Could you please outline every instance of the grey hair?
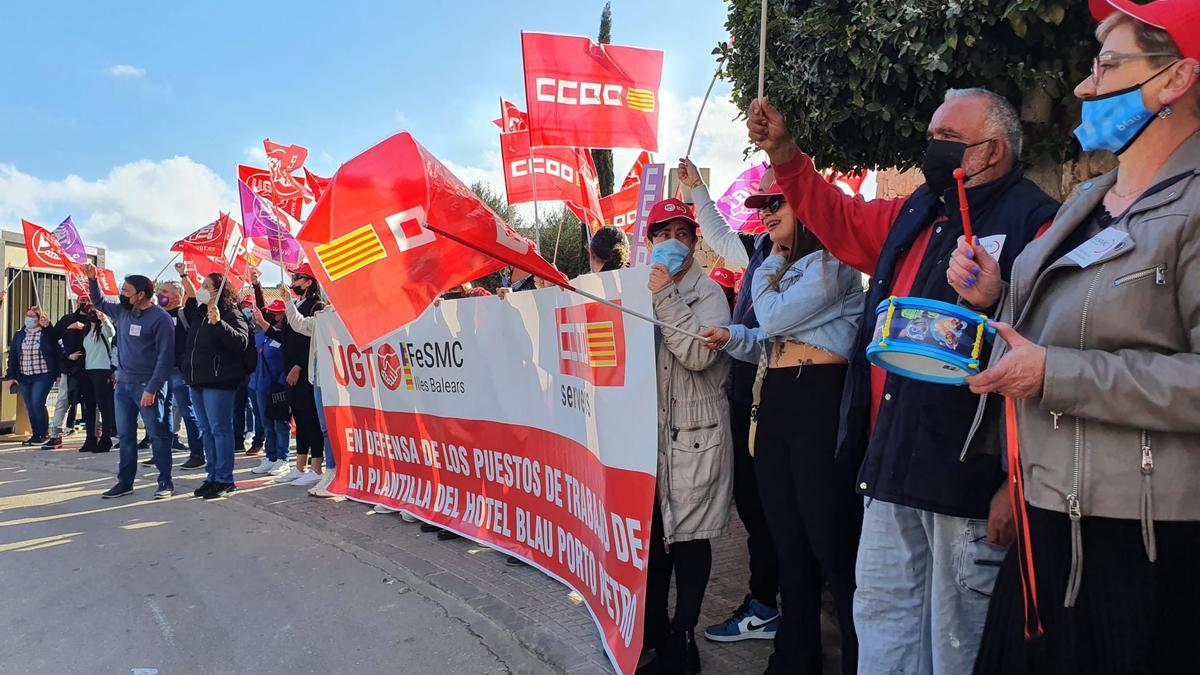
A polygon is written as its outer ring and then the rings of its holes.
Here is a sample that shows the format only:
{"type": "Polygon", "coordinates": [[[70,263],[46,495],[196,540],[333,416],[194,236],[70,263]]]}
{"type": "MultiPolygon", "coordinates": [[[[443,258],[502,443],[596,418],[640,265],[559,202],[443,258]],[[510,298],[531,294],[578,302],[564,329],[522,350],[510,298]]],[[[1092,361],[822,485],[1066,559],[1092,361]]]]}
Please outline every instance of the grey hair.
{"type": "Polygon", "coordinates": [[[183,293],[182,285],[177,281],[166,281],[160,282],[160,289],[165,290],[170,289],[179,294],[182,295],[183,293]]]}
{"type": "Polygon", "coordinates": [[[1023,146],[1023,129],[1017,110],[1007,99],[989,90],[977,87],[961,89],[948,89],[943,97],[946,102],[957,99],[972,97],[984,98],[989,103],[985,123],[987,130],[993,137],[998,136],[1004,139],[1015,165],[1020,158],[1023,146]]]}

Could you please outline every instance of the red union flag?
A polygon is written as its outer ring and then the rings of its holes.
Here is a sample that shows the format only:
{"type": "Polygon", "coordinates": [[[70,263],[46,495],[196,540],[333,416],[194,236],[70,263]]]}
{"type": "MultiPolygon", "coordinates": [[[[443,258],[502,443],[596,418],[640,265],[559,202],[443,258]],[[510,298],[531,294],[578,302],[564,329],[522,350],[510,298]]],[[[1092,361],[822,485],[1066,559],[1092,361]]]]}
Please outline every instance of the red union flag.
{"type": "Polygon", "coordinates": [[[595,301],[583,304],[556,309],[556,324],[559,336],[558,347],[561,373],[579,377],[597,386],[624,386],[625,376],[623,347],[625,343],[622,311],[595,301]]]}
{"type": "Polygon", "coordinates": [[[97,279],[103,295],[108,298],[117,298],[120,294],[121,289],[116,280],[114,272],[110,269],[104,268],[97,268],[97,279]]]}
{"type": "Polygon", "coordinates": [[[531,152],[527,130],[500,134],[501,150],[508,204],[525,203],[535,201],[559,201],[576,200],[580,198],[581,180],[579,175],[578,154],[572,148],[536,148],[531,152]]]}
{"type": "Polygon", "coordinates": [[[178,241],[171,248],[171,252],[189,252],[210,257],[223,258],[226,254],[226,250],[235,229],[238,229],[238,223],[224,213],[220,213],[219,218],[178,241]]]}
{"type": "Polygon", "coordinates": [[[501,111],[501,117],[493,121],[496,125],[500,127],[502,133],[527,130],[527,115],[514,104],[502,98],[500,99],[501,111]]]}
{"type": "Polygon", "coordinates": [[[70,270],[75,270],[79,267],[66,253],[57,239],[50,231],[23,219],[22,224],[28,260],[29,268],[46,268],[70,270]]]}
{"type": "Polygon", "coordinates": [[[652,161],[649,152],[644,151],[639,154],[623,182],[620,188],[623,190],[627,188],[640,186],[642,178],[643,167],[652,161]]]}
{"type": "Polygon", "coordinates": [[[620,46],[593,44],[588,38],[537,33],[522,33],[522,50],[529,125],[532,145],[590,148],[633,148],[657,151],[659,96],[663,59],[663,51],[620,46]]]}
{"type": "MultiPolygon", "coordinates": [[[[315,199],[319,199],[330,179],[328,178],[322,178],[311,172],[306,166],[304,169],[305,181],[312,192],[315,199]]],[[[292,217],[298,218],[297,215],[292,217]]]]}
{"type": "Polygon", "coordinates": [[[255,193],[280,207],[283,210],[296,219],[300,219],[304,201],[302,196],[297,196],[290,199],[276,199],[270,171],[245,165],[238,165],[238,178],[249,186],[255,193]]]}
{"type": "Polygon", "coordinates": [[[579,166],[579,185],[577,189],[575,198],[566,202],[567,207],[586,225],[589,231],[594,233],[596,229],[604,225],[603,209],[596,168],[590,152],[585,149],[574,149],[579,166]]]}
{"type": "Polygon", "coordinates": [[[638,182],[629,187],[625,187],[620,190],[600,199],[600,209],[604,214],[604,224],[622,229],[627,234],[633,234],[633,229],[637,224],[637,215],[638,195],[642,189],[640,176],[638,182]]]}
{"type": "Polygon", "coordinates": [[[368,344],[417,318],[444,290],[494,272],[509,264],[565,284],[567,280],[533,251],[532,243],[520,236],[406,132],[388,138],[346,163],[337,171],[297,236],[317,277],[356,342],[368,344]]]}
{"type": "Polygon", "coordinates": [[[286,146],[264,139],[263,143],[273,190],[271,200],[278,204],[295,199],[311,200],[311,195],[301,180],[291,174],[302,167],[307,157],[307,149],[297,145],[286,146]]]}

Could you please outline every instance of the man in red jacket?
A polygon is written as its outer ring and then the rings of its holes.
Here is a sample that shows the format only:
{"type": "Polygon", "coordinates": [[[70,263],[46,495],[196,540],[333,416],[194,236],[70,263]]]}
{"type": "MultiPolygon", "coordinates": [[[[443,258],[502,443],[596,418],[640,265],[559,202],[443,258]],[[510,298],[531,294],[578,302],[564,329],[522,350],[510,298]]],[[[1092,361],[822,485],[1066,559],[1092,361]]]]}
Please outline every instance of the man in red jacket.
{"type": "Polygon", "coordinates": [[[889,374],[868,364],[864,353],[876,326],[876,306],[890,295],[919,297],[955,303],[958,295],[945,280],[949,259],[963,230],[953,171],[963,168],[974,234],[991,250],[996,251],[1005,280],[1014,258],[1052,219],[1059,205],[1021,175],[1018,164],[1023,134],[1017,113],[1006,99],[981,88],[949,91],[927,127],[929,143],[921,165],[927,182],[908,198],[871,201],[850,197],[825,181],[790,137],[783,118],[764,98],[752,103],[747,123],[751,140],[769,154],[778,184],[799,218],[837,258],[872,277],[842,400],[838,452],[862,462],[855,489],[866,498],[856,570],[857,588],[853,613],[860,644],[858,673],[895,672],[958,675],[972,670],[997,569],[1013,536],[1011,511],[998,456],[959,458],[979,401],[967,388],[933,384],[889,374]]]}

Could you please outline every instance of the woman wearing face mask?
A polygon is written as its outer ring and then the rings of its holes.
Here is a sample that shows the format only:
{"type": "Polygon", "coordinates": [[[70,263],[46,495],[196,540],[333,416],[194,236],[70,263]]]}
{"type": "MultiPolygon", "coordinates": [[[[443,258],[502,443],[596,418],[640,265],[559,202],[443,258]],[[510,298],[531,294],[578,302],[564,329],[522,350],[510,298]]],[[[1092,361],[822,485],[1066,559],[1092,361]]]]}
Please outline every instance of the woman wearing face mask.
{"type": "Polygon", "coordinates": [[[613,226],[604,226],[596,231],[588,246],[588,252],[590,271],[595,273],[622,269],[628,265],[630,254],[628,241],[624,232],[613,226]]]}
{"type": "Polygon", "coordinates": [[[810,231],[800,224],[771,176],[764,178],[765,189],[745,200],[747,208],[757,208],[772,244],[771,254],[759,265],[747,289],[759,323],[751,329],[741,325],[705,328],[709,348],[722,349],[741,361],[757,364],[749,441],[762,505],[778,556],[781,598],[784,607],[774,639],[775,648],[767,673],[821,673],[821,592],[826,579],[831,587],[841,631],[842,672],[852,674],[857,670],[857,644],[852,615],[855,565],[862,515],[862,499],[854,492],[858,463],[848,457],[836,458],[839,410],[848,361],[864,303],[861,274],[832,257],[810,231]]]}
{"type": "Polygon", "coordinates": [[[78,451],[99,453],[108,452],[112,447],[112,434],[115,429],[113,376],[114,368],[114,352],[112,342],[115,335],[115,329],[108,317],[94,308],[88,314],[88,319],[83,328],[82,350],[85,384],[81,388],[83,396],[84,416],[87,428],[85,441],[78,451]]]}
{"type": "Polygon", "coordinates": [[[49,318],[37,305],[30,307],[25,314],[24,325],[11,339],[6,375],[4,379],[13,383],[12,388],[19,390],[26,407],[33,434],[22,445],[41,445],[47,441],[49,428],[49,417],[46,405],[47,396],[58,374],[61,355],[57,338],[49,318]]]}
{"type": "MultiPolygon", "coordinates": [[[[315,400],[315,394],[309,369],[309,356],[311,337],[298,332],[286,323],[281,334],[287,372],[285,379],[291,390],[292,415],[296,426],[296,461],[292,470],[278,478],[277,482],[289,482],[298,486],[313,486],[321,479],[324,450],[324,442],[315,400]]],[[[291,271],[292,281],[289,289],[295,298],[293,306],[301,317],[309,317],[324,308],[318,284],[308,264],[303,263],[291,271]]]]}
{"type": "Polygon", "coordinates": [[[238,311],[236,296],[220,274],[214,273],[206,276],[197,294],[197,301],[203,300],[188,316],[189,327],[182,372],[191,389],[192,403],[200,429],[206,457],[207,479],[193,494],[197,497],[212,499],[232,493],[236,488],[233,478],[234,455],[233,412],[236,389],[247,374],[243,359],[249,340],[249,327],[238,311]]]}
{"type": "MultiPolygon", "coordinates": [[[[730,364],[725,355],[705,348],[703,343],[679,332],[655,329],[658,402],[658,457],[656,497],[650,538],[644,635],[644,657],[654,650],[653,668],[660,672],[700,672],[700,663],[694,633],[712,564],[710,540],[726,531],[732,492],[732,460],[728,402],[722,387],[730,364]],[[676,585],[676,605],[673,617],[669,614],[668,597],[672,575],[676,585]]],[[[694,260],[698,225],[689,207],[680,200],[670,199],[657,203],[649,213],[647,243],[653,256],[649,281],[655,318],[694,333],[705,327],[727,325],[730,315],[724,294],[694,260]]]]}
{"type": "Polygon", "coordinates": [[[1194,673],[1196,633],[1200,632],[1200,586],[1194,581],[1200,554],[1200,453],[1200,145],[1200,3],[1162,0],[1139,4],[1123,0],[1093,1],[1101,45],[1090,76],[1074,89],[1082,104],[1082,122],[1075,133],[1083,149],[1116,152],[1118,169],[1080,185],[1043,236],[1028,246],[1015,263],[1006,289],[985,250],[960,243],[947,276],[951,286],[970,304],[1000,303],[998,337],[988,368],[967,381],[973,391],[987,394],[967,453],[1007,451],[1018,518],[1018,545],[1009,549],[994,590],[976,673],[1194,673]]]}
{"type": "Polygon", "coordinates": [[[287,389],[285,364],[282,340],[285,312],[285,302],[277,299],[261,311],[256,307],[251,308],[252,316],[259,329],[254,336],[259,360],[258,366],[251,377],[249,387],[264,418],[265,434],[265,458],[251,472],[255,474],[284,475],[288,470],[288,459],[290,440],[290,408],[286,400],[287,389]]]}

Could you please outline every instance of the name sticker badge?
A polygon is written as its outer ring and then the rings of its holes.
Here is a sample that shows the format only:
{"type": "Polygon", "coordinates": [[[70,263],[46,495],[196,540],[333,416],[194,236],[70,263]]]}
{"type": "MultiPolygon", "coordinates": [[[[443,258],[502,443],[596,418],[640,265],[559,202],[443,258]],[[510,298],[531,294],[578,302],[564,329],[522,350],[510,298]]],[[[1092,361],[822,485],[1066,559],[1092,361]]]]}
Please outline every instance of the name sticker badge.
{"type": "Polygon", "coordinates": [[[1086,268],[1100,260],[1108,258],[1127,247],[1130,242],[1129,234],[1113,227],[1108,227],[1067,254],[1067,258],[1073,261],[1082,268],[1086,268]]]}
{"type": "Polygon", "coordinates": [[[131,323],[129,329],[129,335],[135,337],[141,336],[141,325],[131,323]]]}
{"type": "Polygon", "coordinates": [[[999,260],[1001,256],[1006,238],[1006,235],[993,235],[979,238],[980,245],[994,260],[999,260]]]}

